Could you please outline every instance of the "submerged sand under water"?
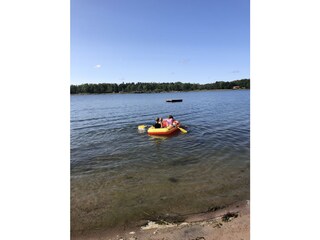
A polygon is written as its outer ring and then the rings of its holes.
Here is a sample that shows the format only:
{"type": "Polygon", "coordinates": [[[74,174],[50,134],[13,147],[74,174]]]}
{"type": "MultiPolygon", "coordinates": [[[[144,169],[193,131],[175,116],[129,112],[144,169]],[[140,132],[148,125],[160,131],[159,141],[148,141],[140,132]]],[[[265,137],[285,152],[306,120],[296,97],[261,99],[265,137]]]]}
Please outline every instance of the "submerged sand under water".
{"type": "Polygon", "coordinates": [[[79,177],[72,178],[71,183],[71,224],[72,232],[76,233],[109,228],[134,225],[144,220],[172,217],[183,220],[184,216],[193,213],[206,211],[211,208],[227,205],[240,200],[249,199],[249,165],[230,167],[224,170],[216,166],[210,166],[199,164],[182,167],[180,166],[160,167],[149,168],[136,174],[135,168],[124,169],[119,171],[94,173],[79,177]]]}

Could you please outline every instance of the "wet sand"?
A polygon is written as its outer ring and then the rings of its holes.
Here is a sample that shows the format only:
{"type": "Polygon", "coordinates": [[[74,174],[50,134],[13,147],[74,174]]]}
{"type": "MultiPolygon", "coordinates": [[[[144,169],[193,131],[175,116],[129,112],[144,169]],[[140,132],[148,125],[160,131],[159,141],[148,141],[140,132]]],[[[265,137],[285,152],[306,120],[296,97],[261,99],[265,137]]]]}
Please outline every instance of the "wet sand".
{"type": "Polygon", "coordinates": [[[142,240],[146,239],[151,240],[220,240],[230,240],[234,239],[241,240],[246,240],[250,239],[250,201],[246,200],[221,208],[216,208],[204,213],[193,214],[186,217],[183,222],[178,222],[161,220],[155,221],[150,221],[139,226],[122,229],[115,229],[108,231],[102,231],[80,236],[72,236],[72,239],[87,240],[110,240],[142,240]]]}

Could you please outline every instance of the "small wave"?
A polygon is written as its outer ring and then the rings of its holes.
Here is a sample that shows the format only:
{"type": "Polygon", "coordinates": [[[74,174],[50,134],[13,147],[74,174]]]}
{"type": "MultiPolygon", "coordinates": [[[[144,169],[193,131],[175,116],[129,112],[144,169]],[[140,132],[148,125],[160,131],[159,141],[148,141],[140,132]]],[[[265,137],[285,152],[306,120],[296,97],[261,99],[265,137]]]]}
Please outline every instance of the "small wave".
{"type": "Polygon", "coordinates": [[[84,122],[88,122],[98,120],[102,120],[107,118],[105,117],[97,117],[93,118],[89,118],[79,119],[75,119],[70,121],[71,123],[84,122]]]}

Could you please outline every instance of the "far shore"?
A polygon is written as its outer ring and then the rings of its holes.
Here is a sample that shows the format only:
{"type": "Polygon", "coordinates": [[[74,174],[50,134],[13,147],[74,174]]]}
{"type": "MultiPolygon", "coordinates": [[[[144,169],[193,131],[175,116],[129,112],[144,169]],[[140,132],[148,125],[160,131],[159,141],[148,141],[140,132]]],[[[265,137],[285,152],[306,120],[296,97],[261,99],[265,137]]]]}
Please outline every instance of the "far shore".
{"type": "Polygon", "coordinates": [[[158,93],[156,94],[163,93],[177,93],[194,92],[199,92],[216,91],[234,91],[247,90],[251,90],[248,88],[244,89],[209,89],[199,90],[181,91],[171,91],[153,92],[116,92],[98,93],[72,93],[69,95],[75,95],[73,96],[82,95],[96,95],[113,94],[153,94],[158,93]]]}
{"type": "Polygon", "coordinates": [[[107,230],[85,234],[72,236],[71,239],[78,240],[86,240],[90,239],[95,240],[101,240],[103,239],[110,240],[173,240],[226,240],[241,239],[246,240],[250,239],[250,201],[248,200],[237,202],[226,207],[212,209],[208,212],[189,215],[181,222],[172,222],[162,221],[156,222],[148,221],[145,225],[118,229],[107,230]]]}

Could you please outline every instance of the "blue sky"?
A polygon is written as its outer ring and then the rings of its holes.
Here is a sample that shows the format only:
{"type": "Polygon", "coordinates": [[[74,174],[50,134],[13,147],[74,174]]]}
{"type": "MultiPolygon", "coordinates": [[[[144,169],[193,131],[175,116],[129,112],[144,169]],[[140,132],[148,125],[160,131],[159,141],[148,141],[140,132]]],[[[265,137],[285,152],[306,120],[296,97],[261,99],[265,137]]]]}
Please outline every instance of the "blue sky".
{"type": "Polygon", "coordinates": [[[94,83],[149,82],[175,82],[208,83],[218,81],[229,81],[250,77],[250,0],[244,0],[107,0],[71,0],[71,84],[94,83]]]}

